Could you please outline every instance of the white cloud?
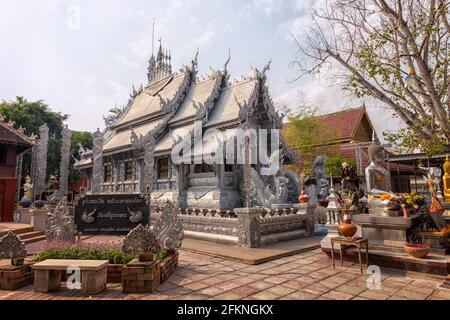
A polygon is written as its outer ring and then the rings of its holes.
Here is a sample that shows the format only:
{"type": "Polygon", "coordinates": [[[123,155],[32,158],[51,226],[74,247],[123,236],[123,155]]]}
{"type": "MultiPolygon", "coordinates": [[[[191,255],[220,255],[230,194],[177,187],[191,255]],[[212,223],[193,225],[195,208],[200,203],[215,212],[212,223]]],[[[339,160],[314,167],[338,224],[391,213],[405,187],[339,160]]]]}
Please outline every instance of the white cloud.
{"type": "MultiPolygon", "coordinates": [[[[119,0],[75,1],[66,4],[56,0],[1,0],[0,11],[4,19],[0,19],[0,36],[3,50],[0,50],[0,99],[14,99],[18,94],[31,100],[44,99],[55,110],[71,115],[68,124],[74,130],[95,130],[97,126],[103,127],[102,117],[114,104],[123,105],[128,100],[132,82],[137,86],[146,80],[146,69],[152,46],[152,23],[155,18],[155,40],[162,37],[164,47],[171,49],[173,69],[177,71],[183,63],[189,63],[195,54],[196,48],[200,47],[199,69],[201,74],[211,66],[220,66],[225,61],[228,48],[232,51],[232,61],[229,68],[233,78],[248,73],[249,65],[260,66],[265,64],[269,58],[273,58],[272,69],[268,75],[271,87],[279,93],[279,100],[291,105],[298,103],[297,92],[285,80],[296,76],[295,70],[288,70],[288,64],[296,47],[292,42],[281,40],[280,32],[286,35],[286,27],[297,30],[308,24],[306,12],[313,0],[249,0],[244,3],[240,0],[219,1],[215,0],[136,0],[127,2],[119,0]],[[72,3],[80,6],[82,14],[82,30],[69,33],[65,27],[67,18],[66,8],[72,3]],[[278,27],[279,33],[272,33],[278,27]]],[[[329,88],[302,80],[296,87],[304,92],[306,99],[318,104],[319,109],[327,111],[336,109],[335,102],[341,99],[335,98],[326,99],[329,88]]]]}
{"type": "MultiPolygon", "coordinates": [[[[134,68],[138,68],[139,66],[136,62],[127,58],[126,56],[118,54],[113,54],[114,59],[115,59],[120,62],[129,67],[134,68]]],[[[147,54],[148,56],[148,53],[147,54]]]]}
{"type": "Polygon", "coordinates": [[[293,5],[296,11],[303,12],[307,12],[312,9],[312,7],[316,4],[317,0],[293,0],[293,5]]]}
{"type": "Polygon", "coordinates": [[[271,16],[276,13],[278,13],[281,9],[282,4],[283,6],[283,1],[281,0],[254,0],[253,2],[253,6],[260,9],[264,11],[267,16],[271,16]]]}
{"type": "Polygon", "coordinates": [[[211,30],[209,30],[207,31],[198,37],[192,40],[191,41],[191,46],[196,47],[203,48],[209,44],[215,37],[216,35],[215,31],[211,30]]]}
{"type": "Polygon", "coordinates": [[[127,99],[130,91],[128,88],[121,84],[113,80],[107,80],[106,82],[109,87],[109,89],[112,93],[112,97],[116,99],[118,101],[122,101],[127,99]]]}
{"type": "Polygon", "coordinates": [[[128,43],[128,47],[131,51],[134,54],[141,60],[149,59],[151,54],[152,47],[151,34],[150,35],[146,33],[142,35],[141,36],[141,37],[136,40],[132,41],[128,43]]]}
{"type": "Polygon", "coordinates": [[[307,14],[297,18],[290,19],[283,23],[278,27],[278,33],[282,35],[285,39],[292,43],[294,40],[292,36],[298,39],[302,36],[307,35],[309,27],[313,24],[313,20],[309,14],[307,14]]]}

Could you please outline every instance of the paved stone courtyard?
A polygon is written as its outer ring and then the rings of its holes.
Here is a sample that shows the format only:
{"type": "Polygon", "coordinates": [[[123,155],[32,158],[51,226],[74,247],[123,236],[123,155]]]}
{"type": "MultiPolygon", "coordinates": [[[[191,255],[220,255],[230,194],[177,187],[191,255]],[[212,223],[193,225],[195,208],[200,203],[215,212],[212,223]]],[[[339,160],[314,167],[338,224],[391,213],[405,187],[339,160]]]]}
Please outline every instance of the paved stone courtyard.
{"type": "Polygon", "coordinates": [[[93,299],[158,300],[174,299],[187,300],[221,299],[268,300],[286,299],[297,300],[326,299],[349,300],[385,299],[450,300],[450,290],[438,288],[443,280],[404,275],[400,272],[384,272],[381,278],[381,289],[368,290],[366,281],[368,276],[359,274],[359,265],[348,262],[344,262],[344,267],[337,266],[335,271],[330,265],[330,259],[318,249],[258,265],[249,265],[219,258],[182,251],[180,255],[180,265],[176,272],[152,294],[122,294],[121,284],[108,284],[108,289],[99,294],[91,297],[83,296],[80,291],[64,289],[50,294],[34,293],[31,285],[14,292],[0,291],[0,300],[28,300],[93,299]]]}

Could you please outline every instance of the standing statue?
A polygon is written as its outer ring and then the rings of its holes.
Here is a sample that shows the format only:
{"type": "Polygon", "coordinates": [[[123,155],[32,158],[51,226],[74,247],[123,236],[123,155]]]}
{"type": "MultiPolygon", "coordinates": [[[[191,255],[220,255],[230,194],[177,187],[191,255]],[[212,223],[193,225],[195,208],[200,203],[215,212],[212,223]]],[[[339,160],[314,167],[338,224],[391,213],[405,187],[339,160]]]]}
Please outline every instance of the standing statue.
{"type": "Polygon", "coordinates": [[[325,167],[326,163],[325,155],[321,155],[317,157],[316,158],[313,163],[313,171],[316,181],[316,185],[315,196],[318,202],[323,201],[324,201],[329,194],[328,189],[329,185],[327,180],[326,177],[326,171],[325,167]]]}
{"type": "Polygon", "coordinates": [[[24,208],[28,208],[32,205],[33,193],[33,185],[32,185],[30,176],[28,176],[25,178],[25,182],[23,186],[24,194],[24,195],[20,201],[19,204],[24,208]]]}
{"type": "Polygon", "coordinates": [[[33,186],[31,182],[31,178],[32,177],[28,176],[25,178],[25,182],[23,187],[24,191],[24,195],[23,199],[30,200],[32,200],[33,194],[33,186]]]}
{"type": "Polygon", "coordinates": [[[370,164],[365,170],[366,181],[367,187],[367,191],[370,195],[378,197],[386,193],[391,191],[391,179],[390,172],[380,164],[385,160],[384,150],[376,137],[375,130],[373,133],[372,143],[368,150],[369,156],[370,164]]]}
{"type": "Polygon", "coordinates": [[[356,172],[355,168],[350,164],[346,162],[342,162],[342,191],[347,193],[351,192],[355,195],[353,201],[352,205],[356,207],[360,207],[359,199],[363,197],[363,192],[359,189],[360,181],[356,172]]]}

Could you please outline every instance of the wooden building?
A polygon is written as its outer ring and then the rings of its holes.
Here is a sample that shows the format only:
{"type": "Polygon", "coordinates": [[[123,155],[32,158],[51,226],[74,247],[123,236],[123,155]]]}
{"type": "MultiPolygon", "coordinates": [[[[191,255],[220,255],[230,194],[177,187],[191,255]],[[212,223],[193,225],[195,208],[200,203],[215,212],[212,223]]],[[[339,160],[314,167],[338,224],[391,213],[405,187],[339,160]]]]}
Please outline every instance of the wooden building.
{"type": "Polygon", "coordinates": [[[16,130],[11,122],[9,123],[5,123],[3,117],[0,116],[0,222],[13,222],[14,208],[18,183],[18,179],[16,171],[17,156],[21,153],[31,148],[33,144],[31,139],[25,135],[23,130],[20,128],[16,130]]]}
{"type": "MultiPolygon", "coordinates": [[[[300,170],[310,167],[316,156],[323,154],[329,159],[338,157],[343,161],[351,162],[355,166],[359,176],[364,180],[364,170],[369,164],[368,149],[372,141],[372,136],[375,129],[364,105],[360,107],[347,109],[333,113],[318,116],[313,118],[313,122],[316,128],[311,139],[311,147],[312,151],[305,155],[301,153],[300,170]]],[[[411,192],[410,180],[416,174],[420,175],[424,173],[422,170],[410,165],[390,162],[390,158],[394,156],[389,150],[385,149],[386,157],[386,162],[381,164],[391,171],[391,183],[394,192],[411,192]]],[[[296,139],[290,140],[287,136],[292,133],[286,132],[289,130],[294,130],[293,134],[301,135],[303,130],[289,124],[283,128],[286,140],[295,151],[301,149],[292,142],[296,139]]]]}

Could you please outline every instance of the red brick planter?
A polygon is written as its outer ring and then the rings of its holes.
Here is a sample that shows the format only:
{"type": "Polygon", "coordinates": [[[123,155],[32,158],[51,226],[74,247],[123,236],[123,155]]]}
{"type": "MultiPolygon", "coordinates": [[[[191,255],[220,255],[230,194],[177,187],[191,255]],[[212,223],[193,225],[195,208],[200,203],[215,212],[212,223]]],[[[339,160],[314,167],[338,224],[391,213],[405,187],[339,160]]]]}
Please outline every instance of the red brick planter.
{"type": "Polygon", "coordinates": [[[168,279],[178,266],[178,253],[176,250],[161,261],[141,262],[136,259],[124,266],[122,270],[122,288],[124,293],[151,293],[162,283],[168,279]]]}
{"type": "Polygon", "coordinates": [[[9,265],[0,267],[0,290],[4,290],[13,291],[18,289],[22,287],[33,283],[34,275],[31,269],[29,263],[21,266],[15,266],[9,265]]]}
{"type": "Polygon", "coordinates": [[[169,255],[160,262],[161,272],[161,283],[167,280],[170,276],[176,269],[178,266],[178,255],[179,257],[178,251],[175,251],[175,252],[169,255]]]}
{"type": "Polygon", "coordinates": [[[107,282],[110,283],[122,283],[122,270],[125,265],[123,264],[109,264],[107,267],[107,282]]]}

